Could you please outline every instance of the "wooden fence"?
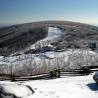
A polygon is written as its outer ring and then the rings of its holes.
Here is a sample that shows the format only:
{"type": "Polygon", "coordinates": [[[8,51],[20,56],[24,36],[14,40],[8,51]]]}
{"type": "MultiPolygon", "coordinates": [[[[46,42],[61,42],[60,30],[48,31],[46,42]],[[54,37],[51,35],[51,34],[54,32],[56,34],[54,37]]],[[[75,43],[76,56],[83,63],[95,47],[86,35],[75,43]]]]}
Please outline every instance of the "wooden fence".
{"type": "Polygon", "coordinates": [[[85,68],[78,69],[66,70],[62,69],[58,69],[51,71],[48,73],[43,74],[39,75],[31,76],[33,75],[27,76],[19,76],[5,75],[6,74],[0,75],[0,80],[4,80],[19,81],[33,80],[44,79],[50,79],[59,78],[63,76],[76,76],[87,75],[95,71],[98,71],[98,68],[94,67],[93,68],[87,67],[83,67],[85,68]]]}

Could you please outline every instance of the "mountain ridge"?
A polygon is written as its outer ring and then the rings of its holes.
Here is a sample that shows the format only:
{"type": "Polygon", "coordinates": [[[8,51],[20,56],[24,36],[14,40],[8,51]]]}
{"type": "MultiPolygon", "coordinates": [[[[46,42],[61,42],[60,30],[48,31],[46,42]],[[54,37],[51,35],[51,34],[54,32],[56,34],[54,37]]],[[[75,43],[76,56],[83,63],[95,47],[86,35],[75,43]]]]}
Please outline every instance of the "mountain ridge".
{"type": "Polygon", "coordinates": [[[66,35],[61,37],[61,38],[53,43],[50,43],[53,45],[57,47],[70,48],[89,48],[89,44],[92,43],[96,43],[96,47],[98,47],[98,27],[91,25],[81,23],[77,22],[61,21],[43,21],[39,22],[36,22],[21,24],[11,26],[3,28],[0,29],[0,54],[3,55],[7,55],[13,53],[17,51],[20,51],[33,44],[38,41],[42,40],[43,38],[47,37],[48,33],[48,27],[56,27],[60,29],[63,29],[66,33],[66,35]]]}

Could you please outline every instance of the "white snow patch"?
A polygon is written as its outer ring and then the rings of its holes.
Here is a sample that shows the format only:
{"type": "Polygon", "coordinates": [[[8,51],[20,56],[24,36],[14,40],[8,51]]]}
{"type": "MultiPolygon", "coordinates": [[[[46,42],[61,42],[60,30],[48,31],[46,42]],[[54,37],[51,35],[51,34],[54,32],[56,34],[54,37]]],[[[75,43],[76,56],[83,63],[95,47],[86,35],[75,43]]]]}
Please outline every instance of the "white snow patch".
{"type": "Polygon", "coordinates": [[[36,98],[97,98],[98,96],[98,87],[93,80],[92,76],[94,75],[90,75],[88,76],[84,76],[70,77],[57,79],[51,80],[33,81],[27,82],[24,84],[29,85],[32,87],[35,87],[36,91],[35,89],[35,94],[33,96],[25,97],[26,98],[33,98],[31,97],[36,98]],[[93,88],[95,89],[92,89],[93,88]]]}
{"type": "Polygon", "coordinates": [[[0,87],[0,91],[2,91],[3,97],[5,93],[7,95],[3,98],[5,98],[9,96],[9,98],[13,95],[15,95],[15,96],[20,98],[21,97],[29,96],[32,95],[32,91],[26,86],[21,84],[13,83],[9,82],[11,83],[4,83],[2,84],[1,82],[0,87]]]}
{"type": "MultiPolygon", "coordinates": [[[[61,78],[50,80],[37,80],[21,82],[21,84],[25,85],[29,85],[30,87],[34,89],[35,93],[33,95],[22,97],[23,98],[98,98],[98,85],[96,85],[95,81],[93,79],[93,74],[86,76],[81,76],[67,77],[61,78]]],[[[3,83],[5,83],[5,87],[4,87],[7,92],[9,92],[9,90],[13,93],[18,92],[15,94],[19,95],[23,94],[26,95],[22,92],[24,91],[25,93],[24,88],[23,86],[23,90],[21,87],[21,89],[16,86],[17,83],[11,83],[13,82],[7,83],[9,85],[6,85],[6,82],[3,83]],[[13,87],[11,86],[10,88],[10,85],[13,85],[13,87]],[[12,91],[9,89],[13,89],[12,91]]],[[[1,84],[4,82],[2,81],[0,83],[1,84]]]]}

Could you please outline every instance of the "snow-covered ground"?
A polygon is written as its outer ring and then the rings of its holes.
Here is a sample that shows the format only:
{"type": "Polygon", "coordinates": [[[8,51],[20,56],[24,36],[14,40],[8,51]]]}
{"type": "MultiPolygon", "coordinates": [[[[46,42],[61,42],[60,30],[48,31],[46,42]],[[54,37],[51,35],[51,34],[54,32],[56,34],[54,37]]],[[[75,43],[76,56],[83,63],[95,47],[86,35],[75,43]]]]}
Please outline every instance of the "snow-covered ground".
{"type": "MultiPolygon", "coordinates": [[[[1,83],[0,86],[0,93],[3,93],[0,95],[4,98],[13,98],[13,95],[19,98],[23,98],[22,97],[31,95],[35,92],[28,87],[28,86],[16,83],[12,83],[10,82],[8,83],[1,83]]],[[[0,98],[1,98],[1,97],[0,96],[0,98]]]]}
{"type": "MultiPolygon", "coordinates": [[[[86,76],[78,76],[70,77],[66,77],[50,80],[36,80],[31,81],[19,82],[17,83],[21,83],[23,85],[29,85],[35,92],[34,94],[30,95],[25,97],[25,96],[21,98],[98,98],[98,85],[96,85],[95,81],[93,79],[93,74],[86,76]]],[[[1,81],[0,80],[0,85],[4,84],[9,85],[11,85],[11,82],[1,81]]],[[[14,90],[15,92],[15,89],[21,92],[19,93],[23,93],[25,91],[23,90],[22,90],[14,86],[15,87],[14,90]]],[[[9,92],[11,87],[7,86],[8,88],[7,87],[8,92],[9,92]]],[[[13,89],[12,87],[11,91],[13,89]]]]}
{"type": "Polygon", "coordinates": [[[34,81],[24,83],[27,84],[31,86],[35,89],[35,94],[32,96],[26,97],[29,98],[33,98],[31,97],[36,98],[97,98],[98,96],[98,87],[93,80],[93,75],[88,75],[90,76],[83,76],[69,77],[57,79],[52,80],[48,80],[44,81],[45,80],[40,81],[32,82],[34,81]]]}

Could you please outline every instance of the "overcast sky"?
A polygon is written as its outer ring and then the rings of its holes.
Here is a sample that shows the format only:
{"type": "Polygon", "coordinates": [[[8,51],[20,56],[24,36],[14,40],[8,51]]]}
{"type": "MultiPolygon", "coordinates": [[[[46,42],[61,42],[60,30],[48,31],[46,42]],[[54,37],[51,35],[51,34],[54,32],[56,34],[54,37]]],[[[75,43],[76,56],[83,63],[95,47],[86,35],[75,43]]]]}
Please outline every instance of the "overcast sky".
{"type": "Polygon", "coordinates": [[[0,25],[8,25],[24,23],[36,21],[52,20],[56,20],[73,21],[85,23],[91,24],[98,25],[98,0],[0,0],[0,25]]]}

